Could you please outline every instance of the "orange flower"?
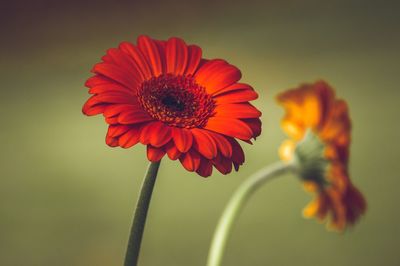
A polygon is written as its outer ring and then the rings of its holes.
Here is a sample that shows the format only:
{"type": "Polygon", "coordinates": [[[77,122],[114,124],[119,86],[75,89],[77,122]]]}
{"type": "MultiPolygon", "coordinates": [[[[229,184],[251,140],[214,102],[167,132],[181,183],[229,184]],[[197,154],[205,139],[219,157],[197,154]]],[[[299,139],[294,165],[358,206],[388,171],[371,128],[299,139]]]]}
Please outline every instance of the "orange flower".
{"type": "Polygon", "coordinates": [[[331,220],[330,227],[340,231],[346,228],[346,226],[354,224],[357,220],[366,210],[366,203],[361,193],[354,187],[349,178],[348,167],[351,123],[346,102],[335,98],[333,89],[322,80],[313,84],[306,84],[278,95],[278,102],[286,109],[286,114],[282,121],[282,127],[291,139],[284,142],[279,150],[282,159],[295,161],[307,191],[316,193],[315,199],[305,209],[303,214],[307,217],[317,217],[320,221],[330,216],[331,220]]]}
{"type": "Polygon", "coordinates": [[[235,138],[248,142],[261,133],[260,112],[248,102],[259,97],[250,85],[238,82],[242,76],[240,70],[221,59],[203,60],[201,48],[195,45],[188,45],[180,38],[171,38],[167,41],[154,40],[146,36],[139,36],[136,45],[126,42],[121,43],[118,48],[110,48],[102,58],[102,62],[95,65],[92,71],[95,75],[87,80],[85,85],[90,88],[89,93],[93,94],[83,107],[83,113],[87,115],[103,114],[109,126],[105,141],[110,147],[120,146],[127,149],[140,142],[147,146],[147,156],[150,161],[159,161],[166,153],[171,160],[179,159],[183,166],[189,171],[195,171],[200,175],[205,177],[211,175],[213,164],[223,175],[231,172],[233,164],[236,171],[244,161],[243,150],[235,138]]]}

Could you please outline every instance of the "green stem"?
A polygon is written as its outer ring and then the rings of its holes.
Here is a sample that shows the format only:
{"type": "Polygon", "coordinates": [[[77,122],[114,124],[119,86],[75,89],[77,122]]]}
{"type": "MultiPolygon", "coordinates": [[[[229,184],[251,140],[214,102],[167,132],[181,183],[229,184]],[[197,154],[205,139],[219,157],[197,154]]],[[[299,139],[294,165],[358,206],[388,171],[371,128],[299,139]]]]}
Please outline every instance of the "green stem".
{"type": "Polygon", "coordinates": [[[146,174],[144,178],[139,197],[137,202],[132,225],[125,258],[124,266],[136,266],[138,260],[142,238],[149,206],[153,189],[156,179],[160,163],[160,162],[152,162],[150,163],[146,174]]]}
{"type": "Polygon", "coordinates": [[[290,163],[278,162],[268,166],[258,171],[240,185],[231,198],[226,207],[219,221],[214,234],[208,257],[207,266],[220,266],[229,234],[238,215],[243,208],[246,202],[255,191],[267,181],[294,168],[290,163]]]}

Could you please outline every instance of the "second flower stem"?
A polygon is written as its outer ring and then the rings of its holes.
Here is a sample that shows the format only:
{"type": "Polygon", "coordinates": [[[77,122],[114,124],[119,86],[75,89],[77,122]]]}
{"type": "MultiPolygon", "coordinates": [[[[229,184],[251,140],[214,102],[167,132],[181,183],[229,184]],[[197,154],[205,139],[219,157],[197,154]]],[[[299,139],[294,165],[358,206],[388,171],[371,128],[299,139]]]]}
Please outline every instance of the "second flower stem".
{"type": "Polygon", "coordinates": [[[151,162],[149,166],[142,185],[134,214],[133,223],[132,225],[125,258],[124,266],[136,266],[138,260],[142,238],[145,226],[146,219],[149,206],[153,189],[156,179],[160,163],[160,162],[151,162]]]}
{"type": "Polygon", "coordinates": [[[292,164],[283,162],[281,161],[268,166],[260,170],[243,182],[235,192],[228,203],[219,221],[214,234],[209,253],[207,264],[207,266],[220,266],[228,237],[235,220],[249,198],[255,191],[257,188],[261,187],[263,183],[279,175],[292,169],[292,164]]]}

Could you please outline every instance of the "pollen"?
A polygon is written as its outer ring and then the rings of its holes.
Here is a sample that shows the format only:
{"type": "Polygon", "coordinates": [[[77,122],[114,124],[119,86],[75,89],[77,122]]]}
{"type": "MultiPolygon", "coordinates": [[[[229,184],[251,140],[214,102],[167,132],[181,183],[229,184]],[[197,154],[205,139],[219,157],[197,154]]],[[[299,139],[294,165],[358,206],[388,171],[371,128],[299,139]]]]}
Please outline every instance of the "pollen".
{"type": "Polygon", "coordinates": [[[138,98],[141,105],[153,118],[172,126],[183,128],[201,128],[205,126],[209,117],[214,114],[215,102],[211,96],[206,92],[205,88],[197,84],[191,76],[177,76],[169,74],[165,74],[150,79],[142,83],[137,93],[138,98]]]}

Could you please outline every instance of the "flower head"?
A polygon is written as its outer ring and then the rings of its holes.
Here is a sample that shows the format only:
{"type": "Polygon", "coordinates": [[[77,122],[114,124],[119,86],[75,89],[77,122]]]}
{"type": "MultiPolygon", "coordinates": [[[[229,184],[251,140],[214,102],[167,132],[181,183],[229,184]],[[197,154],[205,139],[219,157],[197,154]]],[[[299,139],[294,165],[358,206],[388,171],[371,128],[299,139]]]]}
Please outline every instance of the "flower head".
{"type": "Polygon", "coordinates": [[[304,183],[305,189],[316,194],[315,199],[305,208],[303,213],[307,217],[317,217],[320,221],[330,216],[330,228],[341,231],[349,225],[354,224],[365,211],[366,203],[362,195],[351,182],[348,171],[350,136],[351,125],[346,102],[340,99],[336,99],[332,88],[322,80],[313,84],[306,84],[278,95],[278,102],[285,108],[286,114],[282,121],[282,127],[291,139],[285,141],[280,148],[281,159],[293,161],[304,183]]]}
{"type": "Polygon", "coordinates": [[[244,161],[244,153],[236,138],[247,142],[261,134],[260,112],[248,102],[259,97],[250,85],[238,82],[242,76],[240,70],[221,59],[203,59],[201,48],[195,45],[188,45],[180,38],[171,38],[166,41],[154,40],[146,36],[138,36],[137,45],[126,42],[121,43],[118,48],[110,48],[100,62],[91,69],[95,75],[87,80],[85,85],[90,88],[89,93],[93,94],[83,107],[83,113],[87,115],[103,114],[109,126],[105,142],[110,146],[128,148],[138,143],[147,144],[147,156],[150,161],[159,161],[166,153],[171,160],[179,159],[183,166],[189,171],[195,171],[202,176],[211,176],[213,166],[224,174],[231,172],[233,165],[236,171],[244,161]]]}

